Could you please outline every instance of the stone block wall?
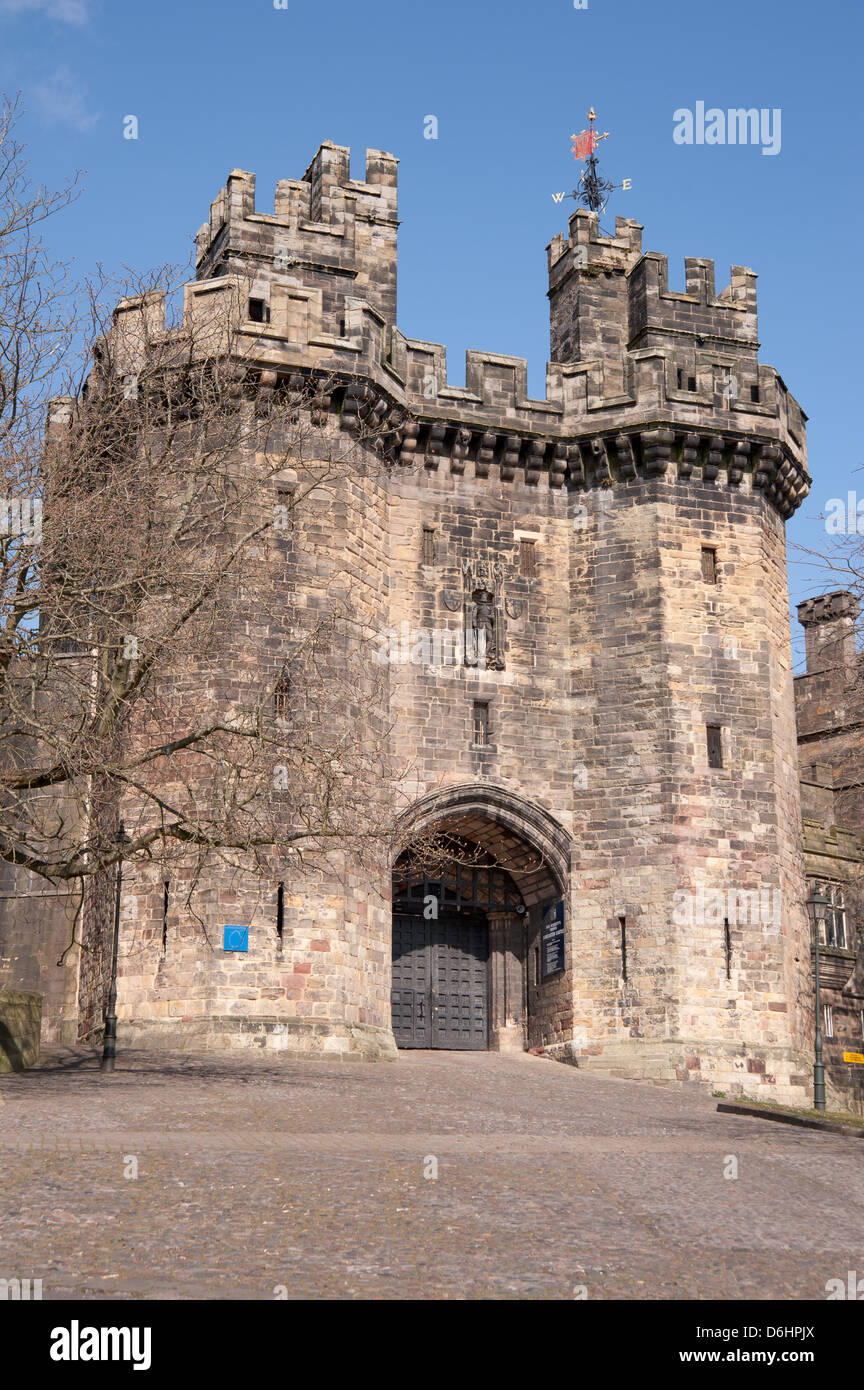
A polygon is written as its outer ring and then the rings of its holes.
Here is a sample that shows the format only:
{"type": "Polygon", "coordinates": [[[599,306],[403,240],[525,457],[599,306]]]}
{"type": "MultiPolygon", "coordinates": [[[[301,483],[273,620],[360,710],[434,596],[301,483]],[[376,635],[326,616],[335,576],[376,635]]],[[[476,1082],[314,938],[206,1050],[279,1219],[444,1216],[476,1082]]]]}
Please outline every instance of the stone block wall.
{"type": "MultiPolygon", "coordinates": [[[[391,679],[395,745],[421,796],[459,782],[505,787],[548,811],[572,837],[566,978],[553,986],[568,995],[566,1034],[582,1040],[585,1064],[615,1049],[628,1067],[735,1085],[755,1048],[760,1085],[773,1094],[801,1094],[799,1049],[804,1035],[806,1007],[798,997],[796,962],[806,932],[782,524],[758,492],[742,487],[734,505],[717,486],[661,480],[578,494],[426,470],[402,478],[391,501],[392,567],[400,576],[390,609],[391,640],[403,636],[391,679]],[[434,654],[458,653],[464,626],[463,563],[485,558],[499,561],[506,642],[504,669],[471,670],[456,660],[423,661],[423,634],[434,654]],[[489,746],[472,747],[472,708],[477,699],[489,704],[489,746]],[[707,723],[721,725],[725,767],[708,768],[706,730],[707,723]],[[519,545],[531,538],[537,571],[530,579],[519,574],[519,545]],[[703,579],[702,547],[714,551],[718,583],[703,579]],[[431,535],[434,563],[424,563],[424,530],[431,535]],[[711,900],[719,894],[726,907],[711,916],[711,900]]],[[[531,1041],[542,1046],[566,1040],[534,1014],[531,1041]]]]}
{"type": "MultiPolygon", "coordinates": [[[[823,1018],[823,1048],[829,1104],[864,1113],[864,1064],[848,1058],[864,1055],[864,854],[861,847],[864,822],[861,688],[861,659],[856,650],[855,629],[859,606],[857,598],[849,591],[837,591],[807,600],[798,605],[798,616],[805,628],[806,672],[796,677],[795,688],[804,809],[804,845],[808,883],[817,880],[839,886],[846,908],[846,945],[824,944],[820,951],[820,995],[831,1014],[823,1018]]],[[[815,951],[809,953],[812,983],[815,992],[815,951]]]]}
{"type": "MultiPolygon", "coordinates": [[[[178,677],[178,700],[207,701],[227,712],[247,682],[263,686],[292,652],[314,649],[315,659],[305,676],[319,685],[292,686],[289,705],[319,701],[327,720],[286,724],[286,743],[307,741],[311,756],[315,729],[332,743],[343,737],[346,763],[359,754],[353,822],[360,843],[357,855],[335,850],[281,861],[269,852],[256,870],[238,853],[229,864],[214,855],[200,874],[176,855],[169,865],[129,866],[124,870],[118,979],[118,1037],[161,1046],[249,1046],[315,1055],[388,1056],[394,1052],[390,1023],[390,861],[377,842],[362,845],[362,833],[373,830],[389,801],[384,773],[388,670],[375,661],[377,633],[385,627],[389,587],[385,540],[387,503],[375,457],[346,469],[333,464],[350,440],[323,427],[316,448],[324,481],[316,486],[311,472],[302,486],[311,486],[287,533],[277,533],[265,558],[266,578],[257,582],[255,610],[248,613],[242,596],[221,609],[220,627],[204,659],[187,664],[178,677]],[[249,927],[248,952],[223,950],[223,928],[230,925],[249,927]],[[282,884],[281,938],[277,932],[278,885],[282,884]]],[[[261,515],[280,495],[277,481],[263,480],[256,496],[261,515]]],[[[127,827],[135,826],[136,803],[128,797],[121,808],[127,827]]],[[[203,768],[195,790],[206,804],[207,784],[203,768]]],[[[275,787],[268,793],[278,815],[280,791],[275,787]]],[[[288,798],[289,815],[300,809],[288,798]]]]}
{"type": "Polygon", "coordinates": [[[42,997],[42,1038],[45,1043],[73,1043],[78,1037],[77,1002],[80,948],[79,891],[50,886],[32,874],[3,867],[0,871],[0,990],[37,994],[42,997]]]}
{"type": "Polygon", "coordinates": [[[864,685],[862,660],[856,649],[855,634],[860,602],[851,592],[841,590],[809,599],[798,605],[798,616],[805,629],[806,671],[795,678],[795,691],[801,765],[810,782],[825,782],[824,771],[830,772],[833,820],[864,835],[864,685]],[[814,777],[812,768],[823,770],[814,777]]]}
{"type": "Polygon", "coordinates": [[[40,1056],[41,1011],[42,1005],[41,995],[14,991],[1,991],[0,996],[0,1073],[17,1072],[37,1064],[40,1056]]]}

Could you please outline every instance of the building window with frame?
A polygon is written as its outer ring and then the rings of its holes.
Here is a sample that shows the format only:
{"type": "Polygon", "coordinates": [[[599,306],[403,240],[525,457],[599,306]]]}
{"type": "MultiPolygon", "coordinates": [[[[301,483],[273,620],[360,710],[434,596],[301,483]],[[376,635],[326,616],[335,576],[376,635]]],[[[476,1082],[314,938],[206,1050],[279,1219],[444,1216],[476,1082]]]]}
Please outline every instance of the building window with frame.
{"type": "Polygon", "coordinates": [[[823,1031],[826,1039],[834,1039],[833,1014],[833,1007],[829,1004],[823,1004],[823,1031]]]}
{"type": "Polygon", "coordinates": [[[849,936],[843,883],[831,880],[813,879],[810,885],[811,893],[818,891],[831,905],[830,910],[819,924],[820,945],[842,949],[848,949],[849,936]]]}
{"type": "Polygon", "coordinates": [[[534,539],[521,538],[519,544],[519,574],[524,577],[534,577],[536,573],[536,552],[534,539]]]}
{"type": "Polygon", "coordinates": [[[473,705],[473,747],[488,746],[489,740],[489,702],[475,701],[473,705]]]}

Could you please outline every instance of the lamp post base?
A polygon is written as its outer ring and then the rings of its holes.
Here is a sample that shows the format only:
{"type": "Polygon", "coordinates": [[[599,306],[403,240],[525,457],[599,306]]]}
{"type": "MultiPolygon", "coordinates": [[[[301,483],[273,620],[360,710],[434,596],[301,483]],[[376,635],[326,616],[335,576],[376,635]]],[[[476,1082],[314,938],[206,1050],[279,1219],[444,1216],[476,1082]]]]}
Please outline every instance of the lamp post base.
{"type": "Polygon", "coordinates": [[[104,1072],[111,1072],[115,1069],[117,1015],[107,1015],[105,1021],[103,1044],[103,1053],[99,1069],[104,1072]]]}
{"type": "Polygon", "coordinates": [[[825,1077],[825,1069],[824,1065],[821,1061],[814,1064],[813,1073],[813,1084],[814,1108],[818,1110],[826,1110],[825,1077]]]}

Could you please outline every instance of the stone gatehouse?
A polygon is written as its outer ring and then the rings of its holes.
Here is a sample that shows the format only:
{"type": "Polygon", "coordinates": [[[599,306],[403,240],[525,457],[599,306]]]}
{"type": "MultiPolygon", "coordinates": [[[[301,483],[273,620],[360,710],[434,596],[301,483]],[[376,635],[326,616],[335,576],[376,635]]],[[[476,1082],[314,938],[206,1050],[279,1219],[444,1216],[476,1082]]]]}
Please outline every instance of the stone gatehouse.
{"type": "MultiPolygon", "coordinates": [[[[578,209],[548,247],[551,354],[544,399],[528,398],[524,359],[470,350],[463,387],[449,384],[444,346],[405,337],[396,326],[397,159],[368,150],[364,180],[350,178],[349,150],[324,143],[301,179],[279,181],[273,209],[256,210],[254,175],[233,170],[197,237],[197,277],[185,291],[188,316],[229,303],[255,392],[270,399],[313,379],[324,383],[309,421],[324,439],[372,417],[388,426],[385,463],[300,516],[286,558],[292,596],[321,598],[324,573],[351,564],[350,601],[376,636],[377,681],[368,716],[385,726],[402,800],[392,863],[332,876],[209,877],[197,919],[167,900],[158,872],[136,863],[125,869],[119,961],[119,1045],[268,1048],[295,1054],[396,1058],[398,1047],[534,1048],[588,1068],[803,1102],[810,1086],[813,1006],[783,524],[809,491],[804,414],[775,369],[758,361],[756,273],[738,265],[718,291],[711,260],[687,258],[685,291],[669,291],[666,256],[642,249],[640,224],[617,217],[613,236],[600,231],[597,214],[578,209]],[[411,838],[428,833],[453,854],[414,862],[411,838]],[[248,951],[223,950],[224,924],[248,927],[248,951]]],[[[105,975],[96,904],[63,968],[52,965],[69,929],[64,898],[31,881],[7,879],[2,953],[17,987],[43,986],[47,1038],[91,1036],[100,1024],[105,975]]],[[[133,338],[136,315],[158,329],[159,297],[121,304],[113,332],[133,338]]],[[[243,659],[241,625],[225,635],[225,667],[243,659]]]]}

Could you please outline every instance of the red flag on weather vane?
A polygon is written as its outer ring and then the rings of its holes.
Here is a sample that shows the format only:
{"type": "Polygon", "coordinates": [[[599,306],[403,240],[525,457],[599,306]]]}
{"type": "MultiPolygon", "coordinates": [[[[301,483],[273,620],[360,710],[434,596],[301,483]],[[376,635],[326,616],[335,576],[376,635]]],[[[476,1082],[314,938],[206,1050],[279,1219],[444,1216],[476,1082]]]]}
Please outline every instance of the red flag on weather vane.
{"type": "Polygon", "coordinates": [[[595,150],[600,140],[608,137],[609,131],[599,135],[594,131],[593,124],[596,117],[593,107],[588,111],[589,127],[587,131],[583,129],[579,135],[572,135],[574,157],[578,161],[588,158],[595,150]]]}

